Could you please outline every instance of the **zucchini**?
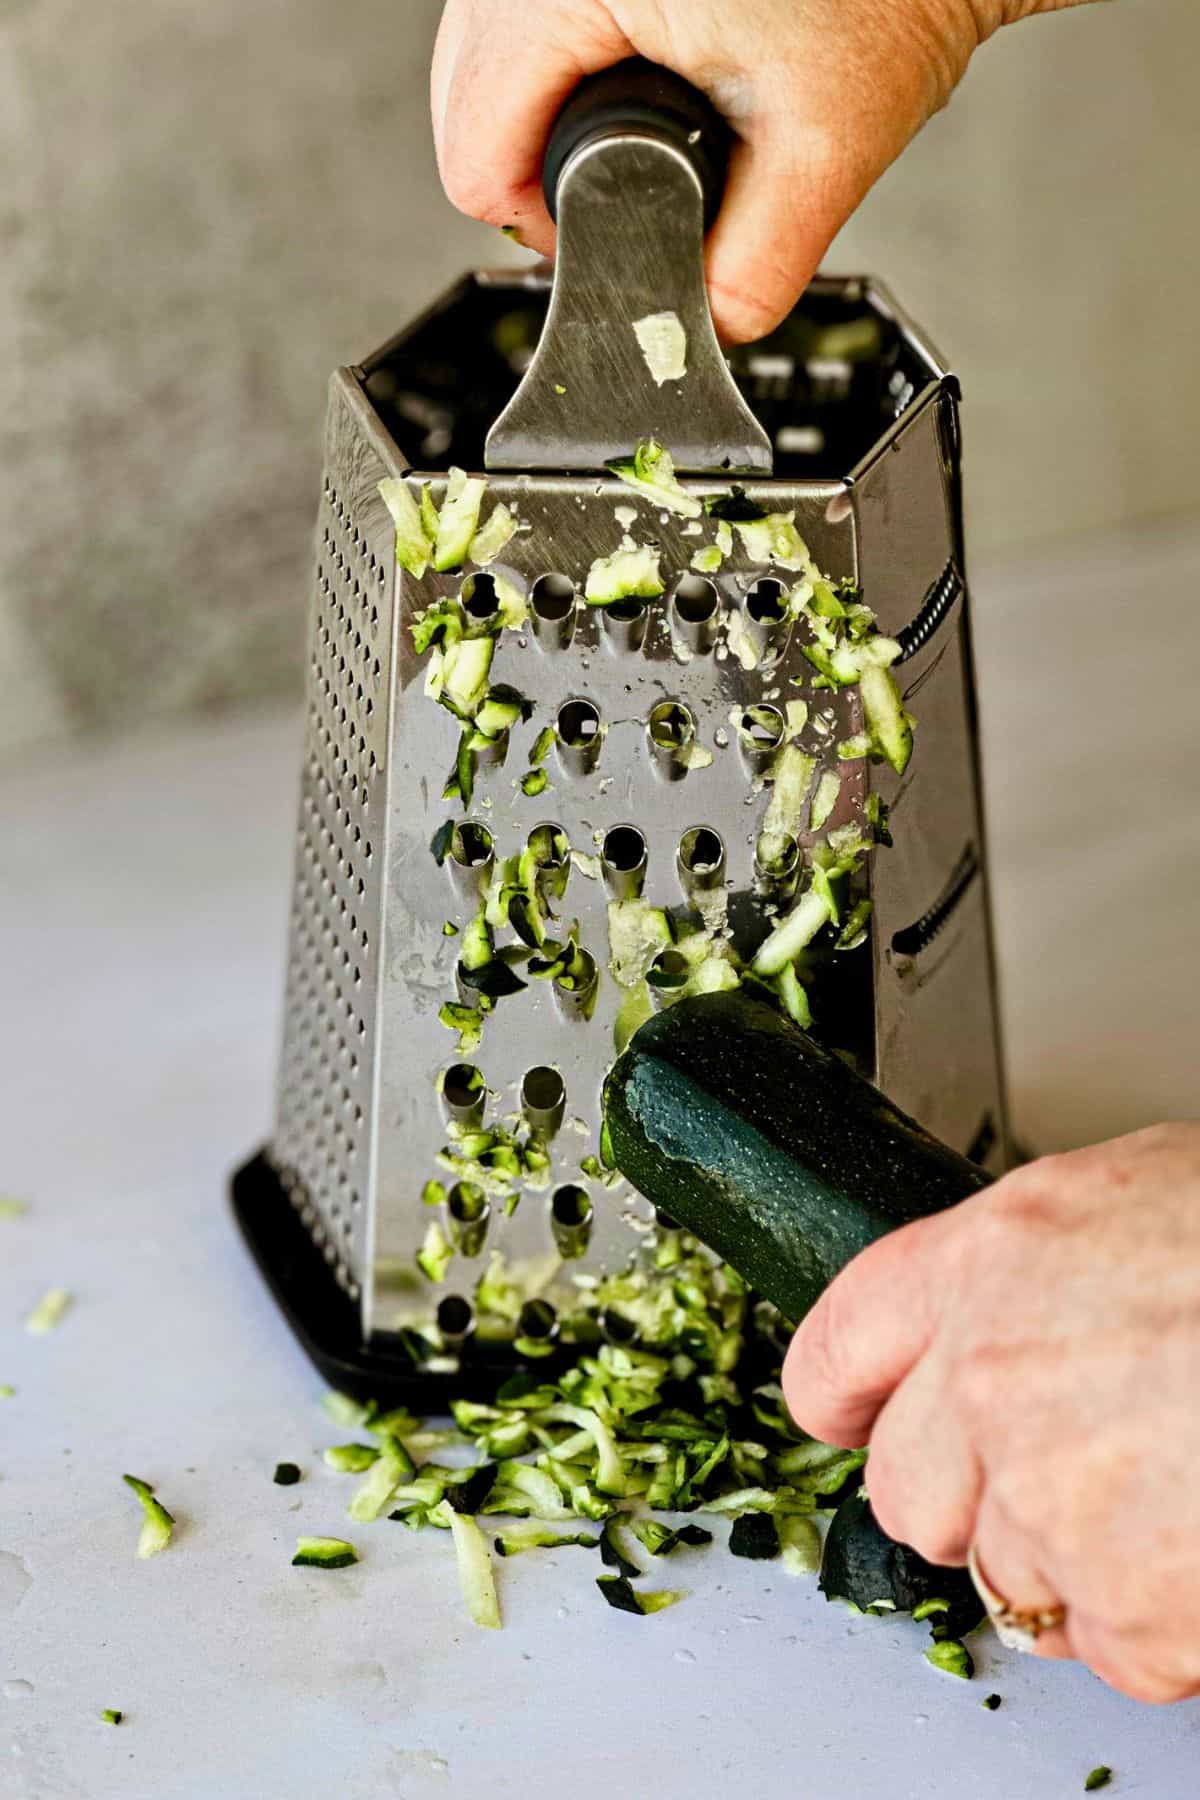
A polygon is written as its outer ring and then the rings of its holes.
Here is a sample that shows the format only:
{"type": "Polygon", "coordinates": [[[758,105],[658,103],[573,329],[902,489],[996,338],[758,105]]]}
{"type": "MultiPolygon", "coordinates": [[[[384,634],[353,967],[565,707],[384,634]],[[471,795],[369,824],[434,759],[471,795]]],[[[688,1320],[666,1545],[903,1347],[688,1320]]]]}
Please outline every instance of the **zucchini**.
{"type": "Polygon", "coordinates": [[[990,1181],[981,1169],[938,1142],[847,1066],[767,1003],[740,991],[685,998],[649,1019],[636,1033],[606,1079],[604,1108],[607,1132],[616,1165],[652,1204],[702,1239],[791,1321],[799,1321],[838,1272],[867,1244],[895,1227],[950,1206],[990,1181]]]}
{"type": "Polygon", "coordinates": [[[491,636],[462,640],[444,652],[441,702],[461,720],[472,719],[486,696],[495,643],[491,636]]]}
{"type": "Polygon", "coordinates": [[[357,1551],[351,1543],[337,1538],[320,1536],[301,1536],[297,1538],[296,1551],[292,1559],[292,1566],[331,1569],[340,1569],[358,1562],[357,1551]]]}
{"type": "Polygon", "coordinates": [[[379,1458],[380,1454],[378,1447],[354,1443],[327,1447],[323,1454],[323,1462],[329,1467],[341,1473],[360,1473],[370,1468],[379,1458]]]}
{"type": "MultiPolygon", "coordinates": [[[[959,1567],[942,1567],[929,1563],[913,1549],[890,1538],[876,1522],[865,1491],[861,1489],[844,1500],[833,1519],[824,1546],[819,1585],[826,1598],[847,1600],[864,1612],[874,1609],[910,1613],[920,1622],[930,1621],[936,1645],[945,1644],[951,1662],[956,1654],[947,1647],[982,1622],[985,1610],[967,1570],[959,1567]]],[[[931,1656],[940,1668],[949,1664],[931,1656]]]]}
{"type": "Polygon", "coordinates": [[[936,1642],[924,1652],[925,1658],[931,1665],[943,1672],[962,1679],[971,1679],[975,1671],[974,1661],[965,1645],[956,1640],[944,1640],[936,1642]]]}
{"type": "Polygon", "coordinates": [[[487,1541],[474,1518],[451,1509],[447,1521],[453,1537],[461,1591],[472,1620],[484,1629],[500,1629],[501,1619],[487,1541]]]}
{"type": "Polygon", "coordinates": [[[486,524],[477,530],[469,545],[469,560],[479,565],[490,563],[502,551],[517,530],[517,519],[503,502],[497,502],[486,524]]]}
{"type": "Polygon", "coordinates": [[[436,571],[445,572],[458,568],[466,560],[477,529],[480,508],[486,488],[486,478],[469,477],[460,468],[452,467],[449,472],[444,496],[439,515],[437,537],[432,560],[436,571]]]}
{"type": "Polygon", "coordinates": [[[754,972],[762,976],[776,976],[789,967],[832,918],[827,892],[820,891],[814,880],[814,885],[805,892],[792,909],[762,944],[754,959],[754,972]]]}
{"type": "Polygon", "coordinates": [[[746,557],[751,562],[778,566],[789,570],[817,574],[806,544],[794,526],[794,512],[767,514],[758,518],[733,520],[734,526],[740,536],[746,557]]]}
{"type": "Polygon", "coordinates": [[[628,549],[620,548],[609,556],[595,559],[589,569],[585,585],[585,599],[589,605],[602,606],[626,598],[653,598],[665,591],[657,551],[647,545],[628,549]]]}
{"type": "Polygon", "coordinates": [[[392,517],[395,527],[395,553],[398,564],[417,579],[423,576],[429,564],[433,544],[426,531],[421,505],[414,497],[406,481],[398,478],[389,478],[377,484],[378,491],[392,517]]]}
{"type": "Polygon", "coordinates": [[[862,671],[859,688],[868,729],[879,752],[898,774],[903,774],[911,756],[913,745],[912,720],[903,707],[896,685],[887,668],[871,662],[862,671]]]}
{"type": "Polygon", "coordinates": [[[638,442],[633,456],[610,460],[605,466],[623,481],[652,501],[668,510],[690,518],[698,518],[703,510],[701,501],[682,487],[675,475],[673,461],[668,450],[652,437],[638,442]]]}
{"type": "Polygon", "coordinates": [[[137,1556],[142,1559],[150,1558],[165,1549],[170,1542],[175,1521],[173,1517],[155,1496],[151,1486],[136,1476],[125,1474],[122,1478],[125,1483],[137,1496],[143,1509],[144,1518],[137,1546],[137,1556]]]}
{"type": "Polygon", "coordinates": [[[675,1604],[684,1597],[679,1590],[635,1591],[627,1578],[620,1575],[597,1578],[596,1584],[609,1605],[615,1609],[644,1616],[648,1616],[675,1604]]]}
{"type": "Polygon", "coordinates": [[[731,1530],[729,1548],[733,1555],[752,1560],[767,1560],[780,1555],[781,1545],[779,1533],[775,1520],[768,1512],[746,1512],[736,1517],[731,1530]]]}
{"type": "Polygon", "coordinates": [[[51,1288],[42,1297],[26,1319],[26,1330],[32,1335],[45,1335],[57,1327],[71,1306],[72,1296],[67,1290],[60,1288],[51,1288]]]}

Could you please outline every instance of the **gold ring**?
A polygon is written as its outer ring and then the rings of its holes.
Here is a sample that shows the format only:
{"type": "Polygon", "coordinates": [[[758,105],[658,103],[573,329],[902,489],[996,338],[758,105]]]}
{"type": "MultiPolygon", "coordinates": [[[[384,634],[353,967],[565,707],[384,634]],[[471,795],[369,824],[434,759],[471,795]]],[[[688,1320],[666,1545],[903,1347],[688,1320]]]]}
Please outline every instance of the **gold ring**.
{"type": "Polygon", "coordinates": [[[1023,1652],[1033,1651],[1041,1634],[1062,1627],[1066,1618],[1066,1607],[1060,1604],[1049,1607],[1024,1609],[1015,1607],[993,1587],[981,1570],[976,1550],[973,1544],[968,1551],[968,1568],[972,1581],[1002,1644],[1007,1648],[1023,1652]]]}

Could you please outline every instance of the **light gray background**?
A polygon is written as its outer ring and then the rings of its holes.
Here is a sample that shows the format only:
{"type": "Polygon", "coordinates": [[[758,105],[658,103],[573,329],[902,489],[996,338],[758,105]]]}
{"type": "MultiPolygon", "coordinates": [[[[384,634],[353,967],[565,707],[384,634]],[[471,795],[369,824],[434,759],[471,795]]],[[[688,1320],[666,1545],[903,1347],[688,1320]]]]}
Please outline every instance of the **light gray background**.
{"type": "MultiPolygon", "coordinates": [[[[81,728],[123,728],[150,716],[296,691],[325,378],[334,365],[367,353],[462,267],[516,255],[500,238],[454,215],[436,185],[424,95],[436,0],[121,0],[0,0],[0,749],[81,728]]],[[[881,273],[940,341],[965,378],[973,545],[978,552],[1198,509],[1200,364],[1196,349],[1199,10],[1192,0],[1121,0],[1027,22],[984,47],[959,94],[870,198],[828,261],[881,273]]]]}

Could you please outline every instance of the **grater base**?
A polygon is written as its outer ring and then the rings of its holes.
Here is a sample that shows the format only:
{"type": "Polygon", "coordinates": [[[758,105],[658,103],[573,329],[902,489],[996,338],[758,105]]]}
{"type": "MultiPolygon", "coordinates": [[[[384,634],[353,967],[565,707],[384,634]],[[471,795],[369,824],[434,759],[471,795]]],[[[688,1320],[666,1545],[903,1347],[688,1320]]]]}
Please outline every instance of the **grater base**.
{"type": "MultiPolygon", "coordinates": [[[[526,1367],[515,1356],[487,1358],[476,1352],[453,1373],[418,1372],[408,1355],[389,1351],[383,1340],[371,1347],[364,1343],[358,1306],[349,1298],[307,1230],[264,1151],[233,1172],[230,1185],[231,1206],[243,1238],[279,1308],[305,1352],[330,1387],[362,1401],[373,1400],[385,1408],[405,1406],[423,1415],[448,1413],[451,1399],[491,1400],[503,1382],[526,1367]]],[[[538,1372],[553,1380],[569,1366],[567,1357],[552,1356],[538,1363],[538,1372]]]]}
{"type": "MultiPolygon", "coordinates": [[[[387,1339],[364,1342],[357,1305],[345,1293],[302,1221],[264,1150],[233,1172],[230,1183],[231,1207],[241,1235],[274,1299],[303,1350],[329,1387],[363,1402],[376,1401],[381,1408],[405,1407],[423,1417],[449,1416],[451,1399],[493,1402],[500,1386],[515,1375],[530,1375],[529,1365],[514,1354],[489,1358],[477,1349],[453,1372],[418,1371],[407,1355],[395,1353],[387,1339]]],[[[777,1378],[778,1361],[760,1341],[749,1348],[743,1366],[750,1386],[777,1378]]],[[[577,1346],[537,1361],[536,1378],[557,1380],[576,1361],[577,1346]]]]}

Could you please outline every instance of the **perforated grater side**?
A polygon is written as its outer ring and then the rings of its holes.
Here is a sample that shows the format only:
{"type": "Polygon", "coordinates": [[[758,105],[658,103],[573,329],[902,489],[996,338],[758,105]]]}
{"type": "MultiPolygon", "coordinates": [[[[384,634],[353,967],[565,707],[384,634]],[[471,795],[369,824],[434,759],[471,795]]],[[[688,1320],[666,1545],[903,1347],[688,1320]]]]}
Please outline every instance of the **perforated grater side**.
{"type": "MultiPolygon", "coordinates": [[[[686,928],[708,920],[745,963],[787,907],[788,869],[763,863],[778,751],[789,739],[842,779],[822,839],[887,803],[894,843],[871,852],[853,881],[874,908],[868,933],[816,974],[816,1030],[937,1136],[995,1170],[1007,1161],[963,566],[957,382],[922,335],[873,280],[820,278],[773,336],[724,359],[712,332],[701,265],[704,219],[720,192],[724,130],[692,91],[623,70],[590,85],[563,112],[547,157],[547,185],[560,225],[556,268],[470,276],[369,359],[332,377],[310,625],[309,695],[277,1117],[269,1146],[234,1178],[235,1211],[254,1254],[293,1326],[329,1380],[347,1390],[434,1407],[450,1394],[488,1393],[522,1354],[475,1311],[476,1282],[497,1252],[540,1300],[528,1330],[569,1326],[571,1292],[622,1263],[654,1219],[643,1201],[599,1169],[600,1091],[626,992],[611,974],[608,903],[638,891],[686,928]],[[917,751],[901,777],[880,761],[837,757],[864,729],[857,689],[821,690],[783,599],[799,578],[795,558],[770,560],[736,528],[718,569],[693,569],[716,524],[662,509],[605,469],[646,436],[670,446],[685,493],[711,499],[741,491],[745,510],[790,514],[814,564],[834,582],[856,583],[902,654],[893,670],[917,724],[917,751]],[[487,1014],[478,1049],[461,1053],[438,1012],[463,997],[462,935],[504,862],[548,825],[572,852],[544,873],[561,930],[576,920],[583,957],[572,980],[531,979],[487,1014]],[[532,707],[476,762],[470,808],[442,798],[461,726],[424,692],[430,656],[413,648],[413,622],[446,599],[483,627],[504,595],[527,622],[498,632],[488,681],[532,707]],[[492,560],[413,577],[396,563],[396,529],[378,484],[398,477],[444,511],[450,468],[489,469],[481,524],[503,503],[519,526],[492,560]],[[546,1168],[520,1184],[512,1216],[498,1191],[479,1199],[438,1161],[475,1127],[498,1123],[545,1150],[546,1168]],[[662,596],[603,608],[582,600],[590,568],[626,542],[657,553],[662,596]],[[673,314],[686,346],[686,374],[656,379],[641,320],[673,314]],[[414,1261],[434,1216],[455,1250],[444,1280],[432,1282],[414,1261]],[[799,700],[809,719],[794,738],[787,706],[799,700]],[[432,1209],[422,1199],[434,1179],[447,1190],[432,1209]]],[[[815,843],[808,809],[788,822],[800,856],[815,843]]]]}

